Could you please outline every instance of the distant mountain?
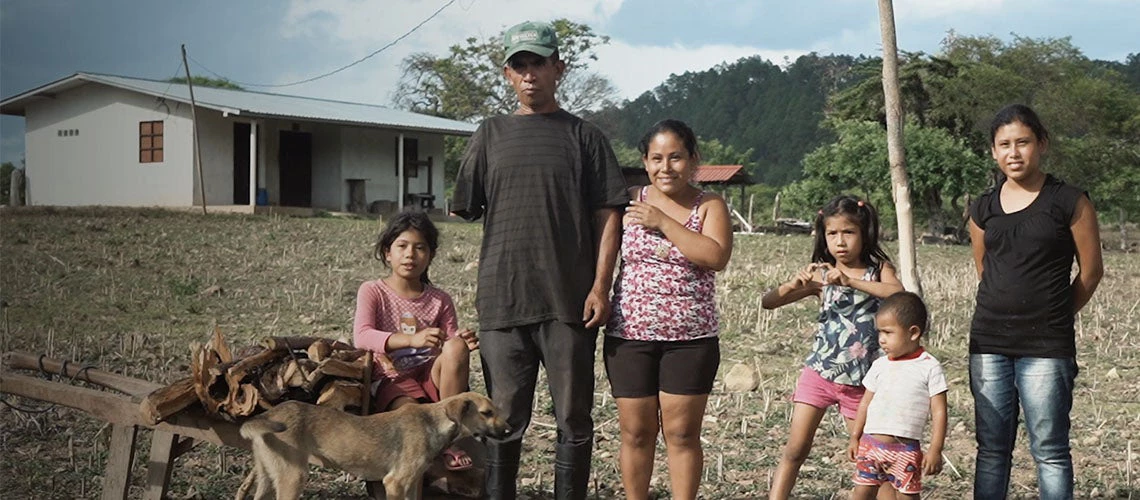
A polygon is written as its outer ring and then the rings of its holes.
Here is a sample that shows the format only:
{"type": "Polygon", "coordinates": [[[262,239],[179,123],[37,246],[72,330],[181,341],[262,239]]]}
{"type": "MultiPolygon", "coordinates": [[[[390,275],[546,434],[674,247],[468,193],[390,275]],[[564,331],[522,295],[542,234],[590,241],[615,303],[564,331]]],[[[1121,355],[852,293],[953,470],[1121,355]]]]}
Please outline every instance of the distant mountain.
{"type": "Polygon", "coordinates": [[[820,127],[827,105],[828,94],[844,89],[867,77],[851,70],[869,59],[864,56],[832,55],[822,56],[812,53],[801,57],[785,68],[756,56],[717,66],[705,71],[673,75],[661,85],[633,100],[592,113],[588,118],[602,128],[612,138],[634,146],[648,127],[663,118],[676,118],[687,122],[703,139],[717,139],[739,151],[754,149],[753,164],[749,166],[754,178],[769,185],[783,185],[798,179],[801,171],[800,162],[805,154],[835,139],[831,132],[820,127]]]}

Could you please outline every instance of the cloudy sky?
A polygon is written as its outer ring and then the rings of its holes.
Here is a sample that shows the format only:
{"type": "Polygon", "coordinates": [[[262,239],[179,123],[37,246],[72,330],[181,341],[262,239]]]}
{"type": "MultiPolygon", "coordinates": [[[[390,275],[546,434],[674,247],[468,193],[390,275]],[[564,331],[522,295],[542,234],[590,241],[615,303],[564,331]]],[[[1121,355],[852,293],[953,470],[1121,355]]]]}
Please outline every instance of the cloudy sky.
{"type": "MultiPolygon", "coordinates": [[[[216,73],[256,90],[390,105],[401,59],[414,52],[441,53],[470,36],[486,37],[522,20],[566,18],[591,25],[598,33],[611,36],[611,44],[600,49],[595,69],[610,78],[627,100],[653,88],[671,74],[706,69],[716,64],[758,54],[776,63],[807,53],[880,54],[880,38],[876,0],[218,0],[0,0],[0,96],[6,98],[80,71],[160,79],[180,75],[179,45],[186,43],[195,74],[216,73]],[[282,84],[309,78],[351,63],[396,39],[446,5],[440,14],[387,50],[350,69],[311,83],[281,88],[258,87],[251,84],[282,84]]],[[[900,50],[934,53],[950,29],[961,35],[994,35],[1008,41],[1015,34],[1030,37],[1072,37],[1073,43],[1091,58],[1118,60],[1140,50],[1140,0],[894,0],[900,50]]],[[[23,119],[19,117],[0,118],[0,160],[18,162],[23,156],[23,119]]]]}

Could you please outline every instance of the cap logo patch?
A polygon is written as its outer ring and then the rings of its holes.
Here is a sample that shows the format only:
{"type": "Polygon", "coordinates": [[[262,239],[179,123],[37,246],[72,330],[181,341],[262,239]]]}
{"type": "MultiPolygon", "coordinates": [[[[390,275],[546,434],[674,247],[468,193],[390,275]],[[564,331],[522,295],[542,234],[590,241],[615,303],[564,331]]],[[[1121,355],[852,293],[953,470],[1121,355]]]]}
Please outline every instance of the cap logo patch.
{"type": "Polygon", "coordinates": [[[537,31],[523,31],[518,33],[513,34],[511,38],[511,43],[515,44],[523,42],[531,42],[536,40],[540,37],[537,31]]]}

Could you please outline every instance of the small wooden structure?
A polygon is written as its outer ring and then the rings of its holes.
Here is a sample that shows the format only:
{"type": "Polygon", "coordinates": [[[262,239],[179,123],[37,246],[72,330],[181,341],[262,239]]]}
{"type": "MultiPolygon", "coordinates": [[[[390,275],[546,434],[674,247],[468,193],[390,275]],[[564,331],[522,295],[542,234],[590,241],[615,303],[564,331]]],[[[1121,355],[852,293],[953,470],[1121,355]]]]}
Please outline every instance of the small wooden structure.
{"type": "MultiPolygon", "coordinates": [[[[158,500],[166,497],[175,460],[202,441],[249,450],[252,444],[239,434],[240,419],[282,400],[284,395],[303,391],[310,397],[320,394],[315,403],[340,409],[359,408],[361,415],[370,413],[371,391],[364,389],[370,386],[373,367],[372,352],[357,351],[344,344],[314,337],[270,337],[248,354],[233,356],[217,331],[209,343],[191,345],[191,375],[167,386],[29,353],[14,352],[5,354],[6,370],[27,370],[93,384],[118,392],[109,392],[0,370],[0,392],[74,408],[112,424],[112,432],[103,480],[102,500],[122,500],[128,497],[139,428],[153,429],[143,499],[158,500]],[[358,386],[360,391],[343,390],[358,386]]],[[[468,438],[455,443],[470,454],[477,466],[464,471],[447,471],[439,457],[427,475],[434,480],[442,480],[448,490],[468,491],[477,497],[482,491],[484,452],[473,439],[468,438]]],[[[369,484],[369,491],[377,498],[384,498],[383,487],[377,491],[369,484]]],[[[384,355],[374,361],[386,365],[390,363],[384,355]]],[[[330,466],[313,457],[314,465],[330,466]]],[[[428,491],[427,498],[441,498],[428,491]]],[[[461,496],[451,492],[442,498],[461,496]]]]}
{"type": "Polygon", "coordinates": [[[238,434],[239,425],[206,416],[200,408],[190,408],[172,415],[164,421],[151,423],[140,410],[140,402],[153,392],[163,389],[159,384],[30,354],[17,352],[7,354],[8,368],[40,371],[86,382],[122,392],[118,394],[7,372],[0,372],[0,388],[2,392],[79,409],[111,424],[112,429],[104,475],[102,500],[127,499],[139,428],[153,429],[143,498],[150,500],[165,499],[175,458],[189,451],[200,441],[250,450],[250,443],[238,434]]]}

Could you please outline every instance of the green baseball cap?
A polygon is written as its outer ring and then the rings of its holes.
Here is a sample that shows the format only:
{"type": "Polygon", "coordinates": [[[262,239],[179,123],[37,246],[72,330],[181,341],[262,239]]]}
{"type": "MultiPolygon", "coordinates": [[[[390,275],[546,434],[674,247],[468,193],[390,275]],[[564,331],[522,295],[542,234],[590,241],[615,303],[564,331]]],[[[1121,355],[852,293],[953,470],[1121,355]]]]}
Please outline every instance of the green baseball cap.
{"type": "Polygon", "coordinates": [[[511,27],[505,32],[503,41],[504,45],[504,65],[513,55],[524,51],[534,53],[542,57],[548,57],[558,49],[557,37],[552,26],[547,23],[527,21],[511,27]]]}

